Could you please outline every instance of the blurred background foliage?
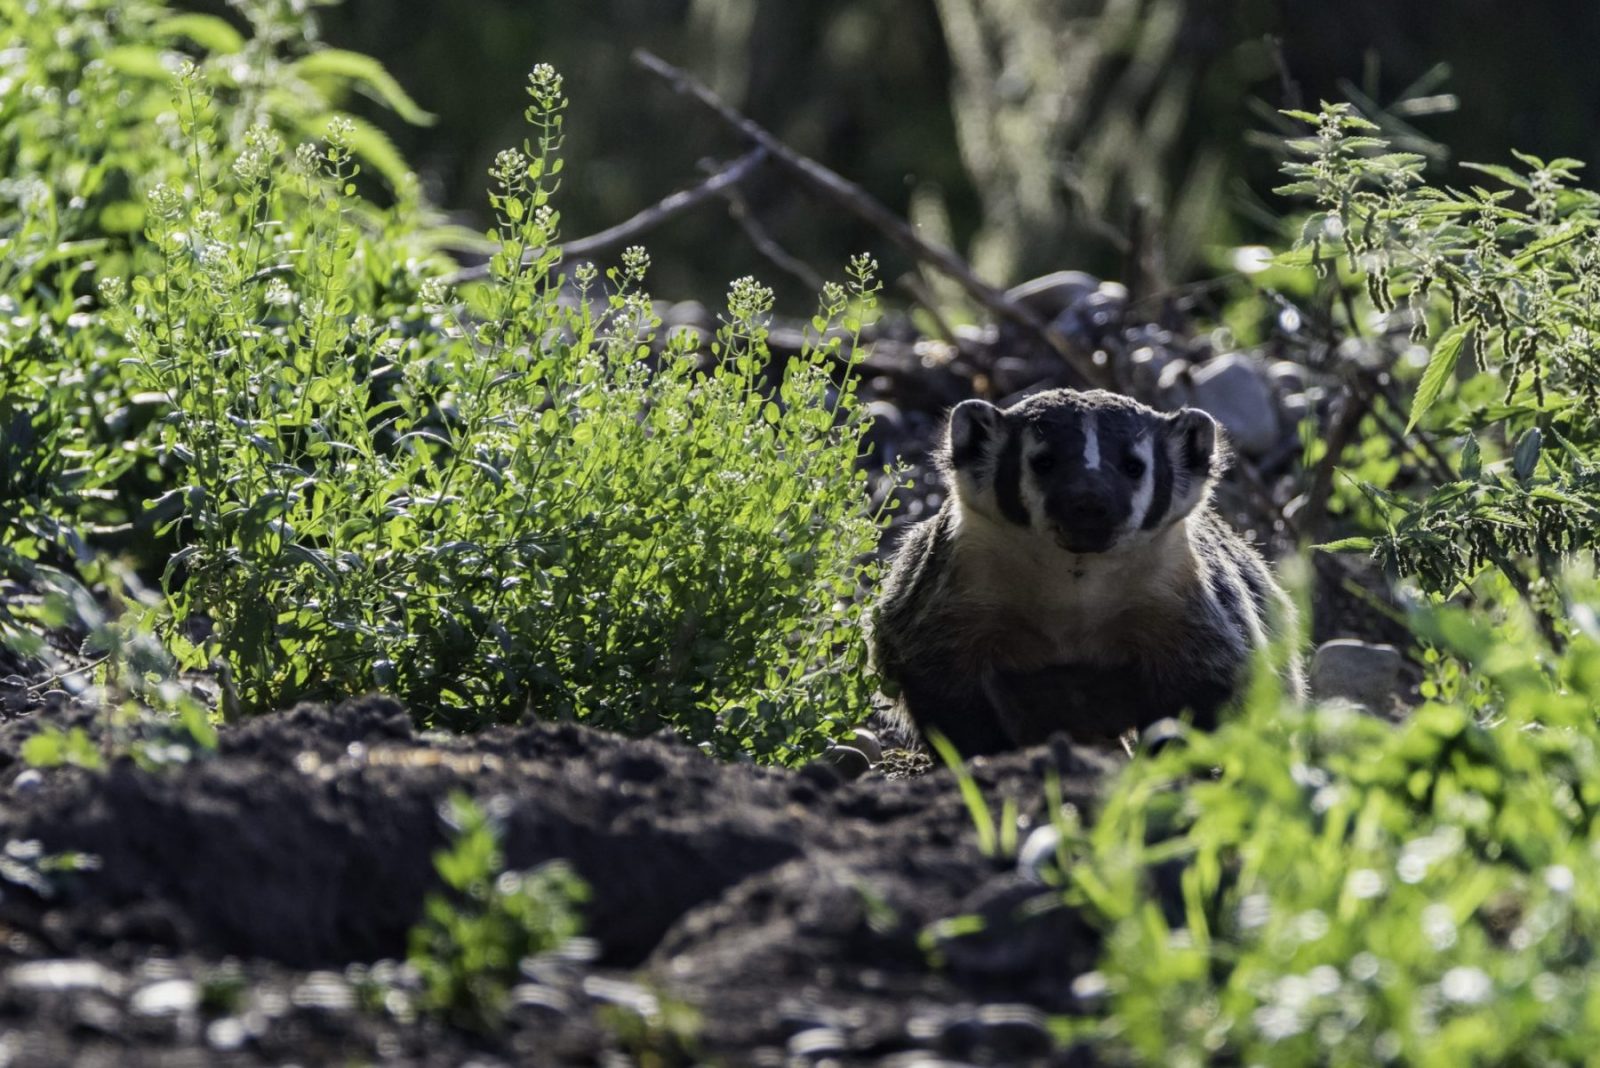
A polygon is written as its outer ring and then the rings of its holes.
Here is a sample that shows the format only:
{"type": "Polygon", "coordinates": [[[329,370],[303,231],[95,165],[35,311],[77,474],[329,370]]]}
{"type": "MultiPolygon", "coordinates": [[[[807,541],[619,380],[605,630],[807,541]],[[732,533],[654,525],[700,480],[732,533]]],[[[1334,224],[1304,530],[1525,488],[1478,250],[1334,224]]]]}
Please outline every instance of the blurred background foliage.
{"type": "MultiPolygon", "coordinates": [[[[327,42],[373,54],[441,121],[429,128],[407,127],[372,107],[440,203],[476,226],[486,225],[486,171],[497,149],[518,141],[523,77],[534,61],[551,62],[566,74],[573,107],[569,153],[581,182],[564,191],[565,234],[573,238],[615,223],[699,177],[703,160],[731,161],[742,149],[729,134],[628,62],[632,49],[644,46],[695,72],[736,106],[968,255],[990,281],[1007,284],[1067,266],[1114,278],[1174,282],[1204,274],[1222,247],[1261,237],[1284,206],[1270,195],[1278,162],[1242,135],[1273,128],[1273,109],[1328,98],[1390,106],[1391,135],[1426,112],[1422,132],[1468,159],[1500,159],[1509,145],[1544,156],[1600,157],[1600,67],[1577,60],[1577,45],[1600,35],[1600,7],[1589,0],[1549,0],[1514,11],[1497,0],[1346,0],[1337,4],[1292,0],[585,0],[348,0],[319,14],[327,42]]],[[[661,296],[713,298],[731,277],[753,272],[790,287],[784,303],[810,302],[800,283],[778,277],[719,206],[710,204],[649,235],[661,296]]],[[[746,189],[752,210],[788,250],[833,276],[853,250],[885,251],[879,237],[771,172],[746,189]]],[[[908,265],[884,255],[890,277],[908,265]]]]}

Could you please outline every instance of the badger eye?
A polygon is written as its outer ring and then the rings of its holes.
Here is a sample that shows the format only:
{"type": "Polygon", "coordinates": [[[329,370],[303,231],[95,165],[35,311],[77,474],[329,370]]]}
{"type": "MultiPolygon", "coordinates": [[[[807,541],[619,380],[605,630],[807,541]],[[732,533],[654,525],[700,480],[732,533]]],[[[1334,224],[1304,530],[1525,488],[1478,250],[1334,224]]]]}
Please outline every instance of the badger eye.
{"type": "Polygon", "coordinates": [[[1121,466],[1123,471],[1129,478],[1136,479],[1141,478],[1146,469],[1146,463],[1142,458],[1136,455],[1130,455],[1124,459],[1121,466]]]}
{"type": "Polygon", "coordinates": [[[1048,452],[1041,452],[1032,458],[1030,462],[1035,472],[1042,474],[1048,473],[1056,467],[1056,458],[1048,452]]]}

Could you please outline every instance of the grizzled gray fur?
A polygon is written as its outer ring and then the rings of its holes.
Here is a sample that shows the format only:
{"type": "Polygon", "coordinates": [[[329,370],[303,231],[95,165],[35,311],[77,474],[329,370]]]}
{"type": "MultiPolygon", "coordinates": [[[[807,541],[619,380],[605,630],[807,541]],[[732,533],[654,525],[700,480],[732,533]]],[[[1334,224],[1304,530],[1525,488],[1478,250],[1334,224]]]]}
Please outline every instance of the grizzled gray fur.
{"type": "MultiPolygon", "coordinates": [[[[872,656],[900,715],[923,733],[937,729],[968,756],[1036,743],[1060,729],[1083,741],[1110,739],[1184,712],[1209,729],[1245,683],[1254,655],[1277,636],[1295,634],[1294,609],[1257,552],[1214,513],[1207,500],[1227,455],[1216,420],[1196,408],[1165,415],[1118,394],[1061,390],[1039,393],[1005,409],[972,399],[951,410],[943,461],[953,491],[938,514],[907,532],[872,614],[872,656]]],[[[1288,690],[1299,696],[1304,688],[1298,658],[1283,667],[1288,690]]]]}

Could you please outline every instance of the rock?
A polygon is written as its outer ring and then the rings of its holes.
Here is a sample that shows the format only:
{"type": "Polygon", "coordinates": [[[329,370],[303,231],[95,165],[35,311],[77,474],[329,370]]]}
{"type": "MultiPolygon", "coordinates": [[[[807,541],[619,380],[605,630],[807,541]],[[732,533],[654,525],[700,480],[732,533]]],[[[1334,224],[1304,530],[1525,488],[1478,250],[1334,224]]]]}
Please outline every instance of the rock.
{"type": "Polygon", "coordinates": [[[978,1020],[983,1030],[983,1042],[1000,1063],[1015,1063],[1049,1054],[1055,1045],[1045,1015],[1034,1007],[1024,1004],[983,1005],[978,1014],[978,1020]]]}
{"type": "Polygon", "coordinates": [[[1283,399],[1280,408],[1280,413],[1286,432],[1292,433],[1299,424],[1310,416],[1310,404],[1305,394],[1293,394],[1283,399]]]}
{"type": "Polygon", "coordinates": [[[1184,745],[1187,741],[1188,727],[1178,719],[1164,718],[1153,723],[1141,730],[1139,736],[1139,746],[1142,751],[1152,756],[1173,745],[1184,745]]]}
{"type": "Polygon", "coordinates": [[[1045,275],[1020,284],[1007,291],[1007,298],[1028,307],[1045,319],[1052,319],[1066,311],[1080,300],[1097,290],[1100,286],[1099,280],[1082,271],[1064,270],[1045,275]]]}
{"type": "Polygon", "coordinates": [[[905,420],[899,407],[887,401],[878,400],[869,403],[867,411],[871,421],[863,436],[869,464],[876,469],[892,463],[898,458],[907,439],[905,420]]]}
{"type": "Polygon", "coordinates": [[[882,760],[883,748],[881,741],[873,732],[864,728],[857,728],[843,740],[843,744],[861,751],[874,766],[882,760]]]}
{"type": "Polygon", "coordinates": [[[1394,646],[1351,639],[1336,639],[1323,643],[1316,651],[1312,661],[1310,685],[1313,696],[1320,700],[1343,698],[1357,703],[1374,712],[1387,713],[1398,689],[1403,658],[1394,646]]]}
{"type": "Polygon", "coordinates": [[[175,1015],[194,1011],[200,1005],[200,990],[196,983],[187,979],[167,979],[145,986],[134,993],[129,1003],[129,1010],[136,1015],[157,1016],[175,1015]]]}
{"type": "Polygon", "coordinates": [[[663,328],[668,329],[681,326],[690,327],[707,334],[714,333],[718,326],[717,318],[703,303],[691,300],[673,304],[661,314],[663,328]]]}
{"type": "Polygon", "coordinates": [[[1115,330],[1120,327],[1127,302],[1127,288],[1115,283],[1104,283],[1094,292],[1084,297],[1055,319],[1055,323],[1071,340],[1086,347],[1095,348],[1101,347],[1115,330]]]}
{"type": "Polygon", "coordinates": [[[868,756],[861,750],[850,746],[836,745],[828,747],[824,752],[822,760],[833,767],[845,779],[852,780],[863,776],[872,766],[868,756]]]}
{"type": "Polygon", "coordinates": [[[14,966],[6,974],[6,981],[15,989],[48,992],[75,992],[91,991],[116,996],[122,992],[124,982],[121,976],[98,963],[86,960],[41,960],[22,963],[14,966]]]}
{"type": "Polygon", "coordinates": [[[1134,350],[1128,357],[1131,381],[1135,394],[1150,396],[1157,394],[1162,373],[1173,361],[1172,355],[1166,348],[1149,345],[1145,345],[1134,350]]]}
{"type": "Polygon", "coordinates": [[[1042,883],[1047,881],[1046,876],[1056,868],[1060,834],[1054,824],[1044,824],[1034,829],[1028,836],[1018,854],[1016,871],[1031,881],[1042,883]]]}
{"type": "Polygon", "coordinates": [[[1234,447],[1245,455],[1260,456],[1272,449],[1279,439],[1279,419],[1275,397],[1267,377],[1250,357],[1237,353],[1219,356],[1194,370],[1192,377],[1194,404],[1213,415],[1225,428],[1234,447]]]}
{"type": "Polygon", "coordinates": [[[1268,365],[1267,372],[1272,381],[1284,395],[1289,395],[1303,393],[1308,385],[1304,366],[1289,360],[1277,360],[1268,365]]]}
{"type": "Polygon", "coordinates": [[[22,792],[37,790],[43,783],[43,775],[38,769],[30,768],[19,773],[12,783],[13,791],[22,792]]]}
{"type": "Polygon", "coordinates": [[[1170,362],[1162,368],[1157,379],[1156,394],[1158,401],[1158,406],[1165,410],[1172,411],[1193,404],[1192,365],[1184,360],[1178,359],[1170,362]]]}
{"type": "Polygon", "coordinates": [[[816,1027],[799,1032],[790,1038],[787,1044],[789,1055],[802,1063],[810,1063],[840,1057],[848,1051],[848,1044],[843,1033],[833,1027],[816,1027]]]}

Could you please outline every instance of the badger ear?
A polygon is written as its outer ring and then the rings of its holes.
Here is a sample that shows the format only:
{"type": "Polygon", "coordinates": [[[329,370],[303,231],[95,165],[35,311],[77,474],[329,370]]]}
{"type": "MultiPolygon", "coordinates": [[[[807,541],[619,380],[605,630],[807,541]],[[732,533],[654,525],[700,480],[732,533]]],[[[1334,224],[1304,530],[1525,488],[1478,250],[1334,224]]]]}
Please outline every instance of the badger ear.
{"type": "Polygon", "coordinates": [[[972,399],[961,402],[952,409],[949,416],[948,445],[950,461],[954,467],[960,469],[981,461],[1000,431],[1004,416],[999,408],[983,400],[972,399]]]}
{"type": "Polygon", "coordinates": [[[1177,469],[1202,478],[1209,476],[1220,463],[1224,447],[1220,441],[1220,432],[1217,422],[1209,413],[1197,408],[1184,408],[1170,417],[1170,439],[1174,445],[1170,454],[1177,469]]]}

